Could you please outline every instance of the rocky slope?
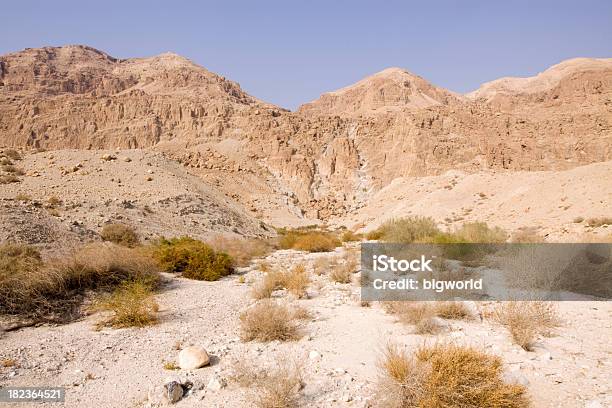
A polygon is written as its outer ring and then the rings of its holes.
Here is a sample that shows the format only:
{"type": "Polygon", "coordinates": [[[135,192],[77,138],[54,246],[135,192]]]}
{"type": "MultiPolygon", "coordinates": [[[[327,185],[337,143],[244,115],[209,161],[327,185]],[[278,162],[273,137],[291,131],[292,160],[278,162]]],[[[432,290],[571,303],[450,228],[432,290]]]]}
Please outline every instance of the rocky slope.
{"type": "Polygon", "coordinates": [[[0,145],[50,149],[153,148],[169,154],[260,218],[275,223],[308,222],[308,218],[328,219],[348,214],[368,204],[375,194],[398,177],[439,175],[453,168],[469,173],[487,170],[505,171],[561,170],[612,159],[612,71],[609,60],[581,60],[564,63],[531,80],[505,80],[464,97],[455,95],[399,68],[385,70],[346,88],[327,94],[293,112],[264,103],[242,91],[239,86],[175,54],[163,54],[157,57],[120,60],[86,46],[30,49],[0,57],[0,145]]]}

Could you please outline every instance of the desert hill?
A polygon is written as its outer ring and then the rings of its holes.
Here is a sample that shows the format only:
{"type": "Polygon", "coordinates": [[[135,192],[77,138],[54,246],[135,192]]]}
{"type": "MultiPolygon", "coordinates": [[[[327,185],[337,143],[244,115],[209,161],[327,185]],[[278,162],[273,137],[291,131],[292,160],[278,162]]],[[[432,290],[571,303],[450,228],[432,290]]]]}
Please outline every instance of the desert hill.
{"type": "Polygon", "coordinates": [[[19,148],[58,149],[152,149],[165,153],[227,196],[243,205],[252,215],[275,224],[297,223],[340,218],[370,204],[376,193],[400,177],[436,176],[455,169],[470,174],[485,171],[558,171],[612,159],[612,114],[610,110],[612,71],[609,60],[572,60],[554,67],[532,80],[500,80],[464,97],[435,86],[403,69],[390,68],[338,91],[331,92],[293,112],[263,102],[243,92],[238,85],[175,54],[120,60],[85,45],[32,49],[0,56],[0,144],[19,148]]]}
{"type": "Polygon", "coordinates": [[[420,77],[400,68],[395,67],[386,69],[368,77],[350,86],[324,94],[317,100],[301,106],[298,111],[307,115],[317,114],[322,115],[369,115],[387,112],[392,112],[404,109],[420,109],[438,105],[446,105],[459,102],[457,96],[444,89],[436,87],[420,77]]]}

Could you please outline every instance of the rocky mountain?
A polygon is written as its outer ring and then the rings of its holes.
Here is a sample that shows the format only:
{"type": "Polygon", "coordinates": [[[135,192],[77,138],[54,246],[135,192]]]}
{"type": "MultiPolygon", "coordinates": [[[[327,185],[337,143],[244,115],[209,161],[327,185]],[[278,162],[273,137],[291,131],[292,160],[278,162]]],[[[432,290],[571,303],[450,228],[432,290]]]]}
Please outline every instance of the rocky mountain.
{"type": "Polygon", "coordinates": [[[408,109],[421,109],[439,105],[446,105],[459,102],[458,96],[444,89],[436,87],[420,77],[400,68],[388,68],[364,79],[350,86],[331,92],[323,94],[319,99],[301,106],[298,112],[308,115],[368,116],[383,113],[390,113],[408,109]]]}
{"type": "Polygon", "coordinates": [[[175,54],[164,54],[151,58],[117,59],[90,47],[70,46],[30,49],[0,57],[0,145],[48,149],[153,148],[179,161],[214,187],[245,206],[254,215],[277,224],[313,218],[324,219],[340,218],[366,205],[378,191],[399,177],[438,175],[455,168],[468,174],[484,170],[508,171],[561,170],[612,159],[612,60],[572,60],[558,65],[532,79],[505,79],[486,84],[479,90],[465,96],[456,95],[402,69],[390,68],[336,92],[330,92],[292,112],[261,101],[243,92],[238,85],[175,54]]]}

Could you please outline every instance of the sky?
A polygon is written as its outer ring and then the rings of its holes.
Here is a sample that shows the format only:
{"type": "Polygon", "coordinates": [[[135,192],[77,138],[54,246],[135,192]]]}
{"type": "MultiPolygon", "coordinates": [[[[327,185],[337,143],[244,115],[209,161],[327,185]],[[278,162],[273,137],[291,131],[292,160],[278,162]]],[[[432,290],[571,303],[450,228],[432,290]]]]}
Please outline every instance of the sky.
{"type": "Polygon", "coordinates": [[[531,76],[565,59],[576,57],[612,57],[612,1],[581,0],[527,1],[458,1],[382,1],[341,0],[283,1],[168,1],[108,0],[102,1],[20,0],[3,3],[0,9],[0,55],[32,47],[86,44],[120,58],[150,56],[169,51],[182,55],[214,72],[239,83],[245,91],[260,99],[291,109],[316,98],[322,93],[343,87],[388,67],[397,66],[419,75],[436,85],[461,93],[476,89],[481,83],[505,76],[531,76]]]}

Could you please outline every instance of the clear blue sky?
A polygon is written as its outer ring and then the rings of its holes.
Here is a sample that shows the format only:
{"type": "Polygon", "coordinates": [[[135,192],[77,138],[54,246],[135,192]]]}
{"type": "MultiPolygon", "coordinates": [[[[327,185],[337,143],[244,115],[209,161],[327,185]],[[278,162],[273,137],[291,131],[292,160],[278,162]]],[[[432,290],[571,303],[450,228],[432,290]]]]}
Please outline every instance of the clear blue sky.
{"type": "Polygon", "coordinates": [[[103,1],[19,0],[2,3],[0,10],[0,54],[30,47],[71,44],[87,44],[121,58],[153,55],[167,51],[173,51],[237,82],[248,92],[261,99],[292,109],[326,92],[352,83],[365,76],[391,66],[399,66],[422,76],[437,85],[462,93],[476,88],[483,82],[507,75],[520,76],[532,75],[564,59],[581,56],[596,57],[612,57],[612,1],[534,1],[361,1],[357,0],[297,1],[157,1],[107,0],[103,1]]]}

